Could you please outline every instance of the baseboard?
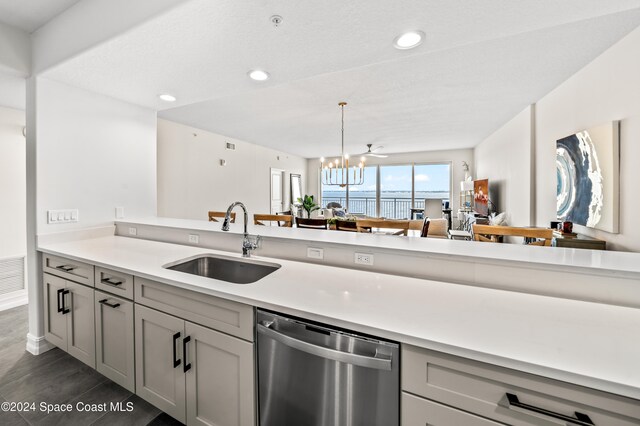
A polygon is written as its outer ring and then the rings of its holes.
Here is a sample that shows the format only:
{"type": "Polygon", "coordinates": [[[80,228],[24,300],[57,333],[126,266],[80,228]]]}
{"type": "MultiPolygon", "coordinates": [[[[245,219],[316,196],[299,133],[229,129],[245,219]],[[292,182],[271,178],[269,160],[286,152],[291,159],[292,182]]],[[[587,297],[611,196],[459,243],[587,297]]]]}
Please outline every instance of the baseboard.
{"type": "Polygon", "coordinates": [[[8,310],[9,309],[28,304],[28,299],[27,290],[23,289],[9,293],[0,296],[0,311],[8,310]]]}
{"type": "Polygon", "coordinates": [[[55,346],[46,340],[44,336],[36,337],[29,333],[27,336],[27,341],[26,350],[30,353],[34,355],[38,355],[48,351],[54,348],[55,346]]]}

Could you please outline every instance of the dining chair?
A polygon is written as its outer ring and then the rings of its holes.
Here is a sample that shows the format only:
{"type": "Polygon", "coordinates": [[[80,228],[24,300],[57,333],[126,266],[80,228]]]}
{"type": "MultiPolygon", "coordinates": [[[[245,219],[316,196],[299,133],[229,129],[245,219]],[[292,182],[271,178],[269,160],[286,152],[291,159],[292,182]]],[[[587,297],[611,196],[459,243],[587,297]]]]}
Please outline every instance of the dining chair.
{"type": "Polygon", "coordinates": [[[276,222],[279,227],[293,227],[293,215],[286,215],[274,214],[276,215],[268,214],[254,214],[254,225],[266,226],[266,222],[273,223],[271,222],[276,222]]]}
{"type": "Polygon", "coordinates": [[[353,232],[357,232],[357,225],[355,221],[349,220],[339,220],[339,219],[335,221],[336,230],[341,231],[353,232]]]}
{"type": "Polygon", "coordinates": [[[525,237],[525,244],[539,246],[551,246],[553,238],[553,229],[518,227],[484,225],[474,224],[472,228],[475,241],[490,242],[502,242],[505,236],[525,237]],[[531,239],[535,239],[533,242],[527,242],[531,239]]]}
{"type": "Polygon", "coordinates": [[[319,229],[328,229],[327,219],[308,218],[304,218],[296,217],[296,224],[298,228],[319,229]]]}
{"type": "MultiPolygon", "coordinates": [[[[209,211],[208,214],[209,221],[215,222],[219,222],[218,218],[224,218],[226,214],[226,212],[216,211],[209,211]]],[[[232,212],[230,216],[231,218],[231,223],[235,223],[236,213],[232,212]]]]}
{"type": "Polygon", "coordinates": [[[407,236],[410,225],[408,220],[382,219],[358,219],[356,222],[357,230],[358,232],[371,233],[373,229],[385,229],[398,230],[392,234],[394,235],[402,235],[407,236]]]}
{"type": "Polygon", "coordinates": [[[428,236],[428,232],[430,224],[431,221],[430,221],[429,217],[425,217],[423,222],[421,231],[420,236],[421,238],[425,238],[428,236]]]}

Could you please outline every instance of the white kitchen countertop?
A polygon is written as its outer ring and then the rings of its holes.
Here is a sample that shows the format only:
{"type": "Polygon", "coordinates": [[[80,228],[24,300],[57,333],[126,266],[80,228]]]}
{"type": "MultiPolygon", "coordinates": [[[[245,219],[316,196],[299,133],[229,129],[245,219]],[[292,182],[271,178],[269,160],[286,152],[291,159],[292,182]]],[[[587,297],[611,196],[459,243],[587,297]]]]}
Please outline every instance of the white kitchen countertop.
{"type": "Polygon", "coordinates": [[[173,285],[398,341],[573,383],[633,398],[640,399],[640,310],[631,308],[453,284],[254,256],[253,258],[281,264],[280,269],[256,283],[239,285],[164,269],[162,265],[181,259],[205,253],[216,253],[236,257],[241,254],[124,237],[107,236],[65,242],[41,241],[38,246],[41,251],[119,270],[173,285]]]}
{"type": "MultiPolygon", "coordinates": [[[[358,234],[358,233],[261,226],[250,224],[248,228],[250,234],[283,239],[340,245],[347,245],[383,249],[418,252],[437,257],[462,257],[499,263],[525,262],[531,265],[569,269],[577,268],[587,272],[613,273],[617,275],[628,274],[634,277],[640,276],[640,253],[579,249],[556,247],[535,247],[516,244],[488,244],[477,242],[432,238],[398,237],[390,238],[386,235],[358,234]]],[[[196,220],[159,217],[147,217],[138,219],[119,220],[115,223],[135,225],[145,225],[157,227],[214,232],[221,232],[221,223],[196,220]]],[[[231,225],[230,233],[243,233],[242,212],[237,212],[236,223],[231,225]]]]}

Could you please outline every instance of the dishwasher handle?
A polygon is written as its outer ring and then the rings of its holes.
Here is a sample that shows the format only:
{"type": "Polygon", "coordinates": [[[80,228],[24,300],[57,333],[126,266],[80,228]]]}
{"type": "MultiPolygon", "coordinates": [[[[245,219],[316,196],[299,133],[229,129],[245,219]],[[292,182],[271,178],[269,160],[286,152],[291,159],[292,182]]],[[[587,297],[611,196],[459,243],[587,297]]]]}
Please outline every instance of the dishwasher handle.
{"type": "Polygon", "coordinates": [[[391,371],[392,367],[392,356],[381,354],[377,352],[373,357],[344,352],[309,343],[284,334],[269,327],[273,323],[264,323],[266,324],[257,323],[257,332],[273,339],[285,345],[323,358],[367,368],[391,371]]]}

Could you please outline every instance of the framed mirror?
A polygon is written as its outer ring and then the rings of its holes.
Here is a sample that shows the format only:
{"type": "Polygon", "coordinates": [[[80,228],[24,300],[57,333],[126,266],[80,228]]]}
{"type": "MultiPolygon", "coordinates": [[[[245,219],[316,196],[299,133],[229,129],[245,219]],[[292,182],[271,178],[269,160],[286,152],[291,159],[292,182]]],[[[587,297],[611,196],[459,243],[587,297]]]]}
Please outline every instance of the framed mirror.
{"type": "Polygon", "coordinates": [[[302,182],[300,174],[290,174],[290,184],[291,204],[299,204],[298,198],[302,198],[302,182]]]}

